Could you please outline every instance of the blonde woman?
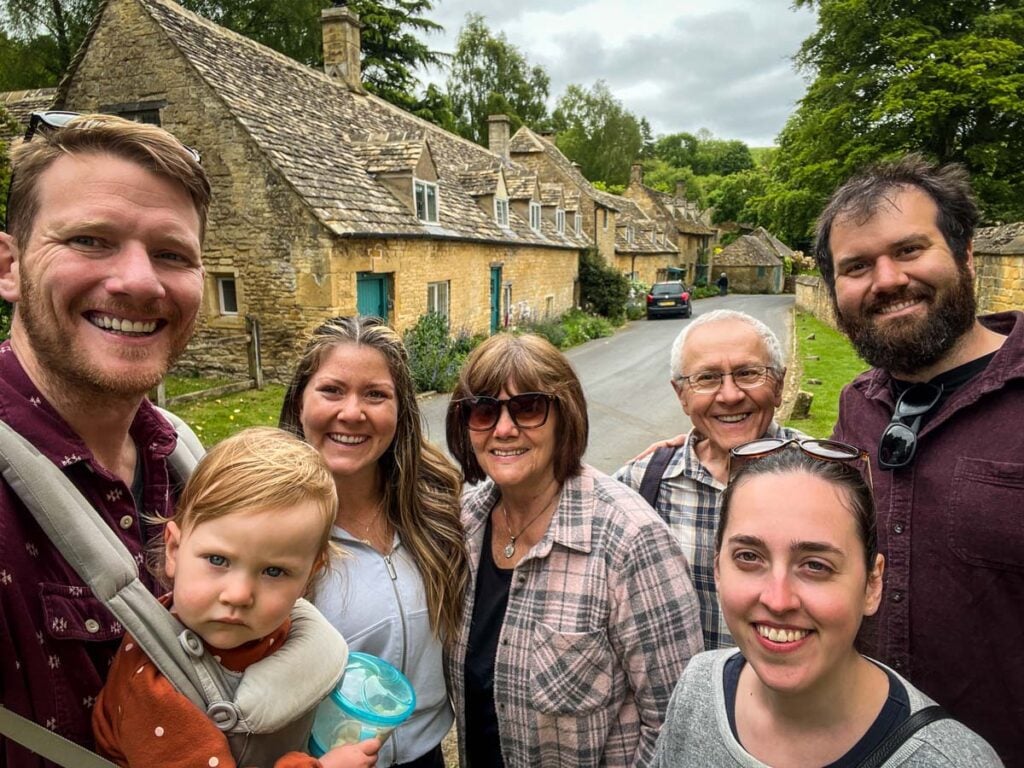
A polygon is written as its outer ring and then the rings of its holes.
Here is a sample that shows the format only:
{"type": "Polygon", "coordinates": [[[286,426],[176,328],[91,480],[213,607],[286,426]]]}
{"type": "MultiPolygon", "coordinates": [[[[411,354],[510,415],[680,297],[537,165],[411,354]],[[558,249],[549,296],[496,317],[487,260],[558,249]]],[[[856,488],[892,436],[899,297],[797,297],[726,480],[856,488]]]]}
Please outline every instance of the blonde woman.
{"type": "Polygon", "coordinates": [[[379,752],[379,764],[435,768],[444,764],[439,743],[452,725],[453,715],[443,675],[442,652],[460,626],[468,569],[459,516],[460,476],[444,455],[425,441],[406,351],[398,335],[376,317],[336,317],[314,330],[286,394],[279,425],[305,439],[322,454],[335,480],[339,499],[333,537],[345,554],[316,586],[314,603],[345,637],[351,650],[367,652],[388,661],[407,674],[417,693],[416,709],[410,719],[392,733],[379,752]]]}

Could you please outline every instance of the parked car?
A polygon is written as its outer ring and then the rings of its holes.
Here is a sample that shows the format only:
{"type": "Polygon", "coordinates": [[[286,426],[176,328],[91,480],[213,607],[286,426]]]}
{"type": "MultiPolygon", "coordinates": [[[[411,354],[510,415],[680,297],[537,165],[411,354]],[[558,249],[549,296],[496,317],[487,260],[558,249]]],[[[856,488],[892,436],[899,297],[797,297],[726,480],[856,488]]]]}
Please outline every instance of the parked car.
{"type": "Polygon", "coordinates": [[[692,310],[690,292],[682,282],[676,281],[655,283],[646,296],[646,313],[648,321],[658,316],[675,315],[680,315],[687,318],[691,316],[692,310]]]}

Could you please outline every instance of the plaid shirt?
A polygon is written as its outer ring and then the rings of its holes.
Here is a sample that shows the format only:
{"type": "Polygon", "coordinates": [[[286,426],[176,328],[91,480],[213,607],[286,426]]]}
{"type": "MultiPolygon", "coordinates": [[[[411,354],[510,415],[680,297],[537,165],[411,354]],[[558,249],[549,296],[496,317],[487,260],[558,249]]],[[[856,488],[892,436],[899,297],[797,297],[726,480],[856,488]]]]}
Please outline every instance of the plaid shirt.
{"type": "MultiPolygon", "coordinates": [[[[714,579],[715,538],[720,512],[720,501],[725,485],[716,480],[699,461],[694,447],[703,436],[691,429],[684,446],[674,454],[667,467],[658,491],[655,509],[668,525],[680,543],[690,565],[692,578],[699,599],[704,645],[707,651],[735,645],[722,614],[714,579]]],[[[638,491],[651,456],[628,463],[616,472],[614,478],[638,491]]],[[[800,438],[807,437],[798,431],[781,427],[772,421],[764,437],[800,438]]]]}
{"type": "MultiPolygon", "coordinates": [[[[546,533],[514,569],[494,667],[494,685],[502,758],[508,768],[608,766],[643,766],[649,764],[670,695],[690,658],[701,650],[698,605],[681,550],[667,528],[638,495],[594,469],[586,466],[580,476],[565,481],[557,509],[546,533]]],[[[463,494],[463,514],[471,571],[462,626],[448,660],[449,683],[460,733],[460,755],[465,766],[465,713],[464,666],[478,569],[487,518],[500,496],[499,489],[489,480],[463,494]]]]}

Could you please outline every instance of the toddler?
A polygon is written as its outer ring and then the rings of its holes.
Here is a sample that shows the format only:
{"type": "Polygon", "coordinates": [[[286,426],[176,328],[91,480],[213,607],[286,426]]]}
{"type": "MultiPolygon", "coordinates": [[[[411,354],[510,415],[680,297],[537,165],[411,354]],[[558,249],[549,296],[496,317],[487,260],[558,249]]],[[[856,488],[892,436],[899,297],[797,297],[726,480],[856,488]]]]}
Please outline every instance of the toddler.
{"type": "MultiPolygon", "coordinates": [[[[276,428],[247,429],[215,446],[199,463],[183,491],[174,516],[164,527],[163,570],[173,585],[169,606],[180,622],[197,634],[225,668],[239,672],[277,650],[288,636],[291,609],[329,560],[330,534],[337,508],[335,482],[316,449],[276,428]]],[[[203,767],[235,768],[226,736],[186,697],[177,691],[130,636],[126,635],[95,706],[92,720],[98,751],[121,766],[203,767]]],[[[276,760],[274,768],[362,768],[375,765],[380,742],[374,739],[334,749],[318,760],[295,751],[276,760]]]]}

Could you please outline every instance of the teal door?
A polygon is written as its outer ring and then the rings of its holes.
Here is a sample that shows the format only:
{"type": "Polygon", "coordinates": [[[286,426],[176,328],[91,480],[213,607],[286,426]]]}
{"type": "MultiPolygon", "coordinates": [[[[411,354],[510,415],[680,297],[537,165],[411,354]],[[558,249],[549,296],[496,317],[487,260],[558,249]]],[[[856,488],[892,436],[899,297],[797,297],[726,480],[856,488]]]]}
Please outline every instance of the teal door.
{"type": "Polygon", "coordinates": [[[502,270],[501,266],[491,267],[490,291],[491,311],[491,333],[497,332],[502,327],[501,318],[501,300],[502,270]]]}
{"type": "Polygon", "coordinates": [[[388,320],[387,286],[387,275],[368,273],[357,273],[357,310],[359,315],[368,316],[376,316],[388,320]]]}

